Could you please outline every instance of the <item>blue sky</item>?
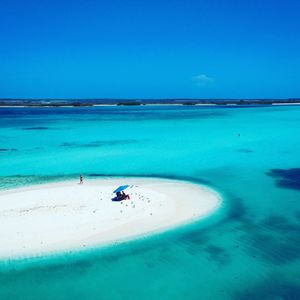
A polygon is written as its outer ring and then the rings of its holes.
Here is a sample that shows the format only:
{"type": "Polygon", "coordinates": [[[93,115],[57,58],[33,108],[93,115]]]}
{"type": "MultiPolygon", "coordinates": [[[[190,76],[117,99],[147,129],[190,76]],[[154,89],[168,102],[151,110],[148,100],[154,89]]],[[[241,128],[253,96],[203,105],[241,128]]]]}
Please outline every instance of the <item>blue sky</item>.
{"type": "Polygon", "coordinates": [[[277,98],[300,97],[300,0],[222,0],[172,0],[133,1],[59,0],[0,0],[0,97],[41,98],[192,98],[277,98]]]}

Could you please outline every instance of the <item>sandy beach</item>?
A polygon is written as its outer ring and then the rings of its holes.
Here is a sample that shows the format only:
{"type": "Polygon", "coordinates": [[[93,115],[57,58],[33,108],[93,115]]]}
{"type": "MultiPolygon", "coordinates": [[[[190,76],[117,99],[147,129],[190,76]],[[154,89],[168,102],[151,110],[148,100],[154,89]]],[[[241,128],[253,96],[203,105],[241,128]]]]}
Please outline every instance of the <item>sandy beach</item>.
{"type": "Polygon", "coordinates": [[[78,181],[69,181],[31,186],[0,192],[0,234],[1,238],[0,259],[30,256],[34,256],[59,251],[76,249],[119,242],[190,222],[210,214],[220,205],[221,201],[220,195],[208,188],[187,182],[162,179],[142,178],[124,178],[120,179],[107,179],[85,180],[83,185],[78,184],[78,181]],[[130,200],[124,200],[120,202],[111,201],[113,191],[121,184],[130,184],[125,193],[130,194],[130,200]]]}

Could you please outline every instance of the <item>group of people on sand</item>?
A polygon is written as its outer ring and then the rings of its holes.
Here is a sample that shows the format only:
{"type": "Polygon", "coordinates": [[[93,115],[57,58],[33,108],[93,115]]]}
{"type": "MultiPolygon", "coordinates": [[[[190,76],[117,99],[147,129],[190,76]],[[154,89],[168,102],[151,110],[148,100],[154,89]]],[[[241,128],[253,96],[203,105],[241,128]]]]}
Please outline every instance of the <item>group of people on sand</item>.
{"type": "MultiPolygon", "coordinates": [[[[126,200],[130,200],[130,196],[123,191],[121,192],[117,192],[116,197],[117,195],[116,199],[117,197],[118,201],[126,200]]],[[[83,184],[83,175],[80,175],[79,180],[79,184],[83,184]]]]}
{"type": "Polygon", "coordinates": [[[116,194],[118,199],[123,200],[128,200],[126,199],[130,200],[130,196],[123,191],[121,192],[117,192],[116,194]]]}

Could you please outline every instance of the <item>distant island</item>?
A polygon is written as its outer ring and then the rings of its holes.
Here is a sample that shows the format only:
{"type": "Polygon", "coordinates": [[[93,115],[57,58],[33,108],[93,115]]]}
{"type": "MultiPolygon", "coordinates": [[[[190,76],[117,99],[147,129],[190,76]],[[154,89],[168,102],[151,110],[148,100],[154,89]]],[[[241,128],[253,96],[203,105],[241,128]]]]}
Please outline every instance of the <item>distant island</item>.
{"type": "Polygon", "coordinates": [[[188,106],[197,105],[295,105],[300,104],[300,98],[276,99],[178,99],[110,99],[106,98],[96,99],[24,99],[4,98],[0,98],[0,107],[88,107],[106,105],[129,106],[152,105],[184,105],[188,106]]]}

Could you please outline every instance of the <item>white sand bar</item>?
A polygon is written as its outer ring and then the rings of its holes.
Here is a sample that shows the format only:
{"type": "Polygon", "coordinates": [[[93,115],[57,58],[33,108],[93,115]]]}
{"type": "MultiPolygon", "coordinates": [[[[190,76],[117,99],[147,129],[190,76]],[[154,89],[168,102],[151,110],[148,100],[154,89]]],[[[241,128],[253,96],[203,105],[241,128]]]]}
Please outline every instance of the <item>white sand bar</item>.
{"type": "Polygon", "coordinates": [[[107,179],[85,180],[83,186],[74,181],[69,181],[33,186],[0,192],[0,259],[39,255],[59,251],[69,250],[118,242],[162,230],[198,219],[211,213],[220,205],[221,201],[219,194],[208,188],[187,182],[152,178],[111,178],[107,179]],[[119,185],[130,184],[130,187],[124,191],[130,195],[130,199],[119,202],[112,202],[113,192],[119,185]]]}

